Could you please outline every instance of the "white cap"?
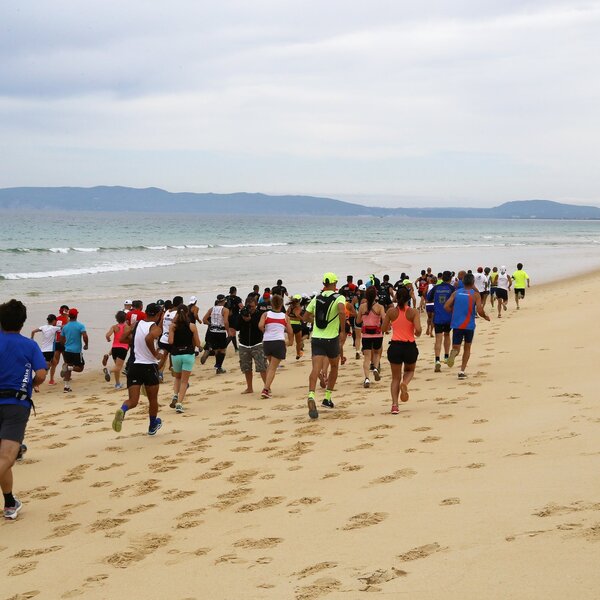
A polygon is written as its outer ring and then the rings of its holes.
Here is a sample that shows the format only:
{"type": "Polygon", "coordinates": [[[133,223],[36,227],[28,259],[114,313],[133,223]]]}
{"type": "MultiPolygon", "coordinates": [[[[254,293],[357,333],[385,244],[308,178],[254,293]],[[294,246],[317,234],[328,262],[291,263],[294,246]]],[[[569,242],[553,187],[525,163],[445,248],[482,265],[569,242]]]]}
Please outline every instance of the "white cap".
{"type": "Polygon", "coordinates": [[[128,299],[127,298],[124,302],[124,304],[132,304],[132,300],[128,299]]]}
{"type": "Polygon", "coordinates": [[[366,289],[366,285],[362,284],[358,287],[359,291],[365,291],[366,289]]]}
{"type": "Polygon", "coordinates": [[[195,304],[197,301],[197,297],[195,296],[190,296],[188,303],[189,304],[195,304]]]}

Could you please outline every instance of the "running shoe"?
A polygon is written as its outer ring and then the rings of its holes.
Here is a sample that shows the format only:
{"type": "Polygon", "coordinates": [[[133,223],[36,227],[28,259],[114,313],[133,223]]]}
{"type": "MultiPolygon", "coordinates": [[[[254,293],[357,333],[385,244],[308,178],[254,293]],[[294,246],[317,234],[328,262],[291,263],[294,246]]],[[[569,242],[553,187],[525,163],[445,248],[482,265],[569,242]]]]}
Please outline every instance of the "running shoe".
{"type": "Polygon", "coordinates": [[[176,394],[175,393],[172,397],[172,399],[169,406],[171,408],[176,408],[176,404],[178,403],[178,395],[176,394]]]}
{"type": "Polygon", "coordinates": [[[399,413],[399,406],[397,405],[392,405],[391,412],[391,414],[395,414],[394,415],[399,413]]]}
{"type": "Polygon", "coordinates": [[[148,430],[148,435],[153,436],[157,433],[157,432],[162,426],[162,420],[159,418],[157,418],[154,424],[154,426],[150,426],[148,430]]]}
{"type": "Polygon", "coordinates": [[[20,447],[17,457],[16,456],[16,461],[22,461],[27,450],[28,449],[26,445],[25,444],[21,444],[20,447]]]}
{"type": "Polygon", "coordinates": [[[108,354],[104,354],[102,361],[102,366],[105,367],[106,367],[107,364],[109,359],[109,355],[108,354]]]}
{"type": "Polygon", "coordinates": [[[110,374],[109,370],[105,367],[103,369],[105,380],[106,382],[110,382],[110,374]]]}
{"type": "Polygon", "coordinates": [[[458,350],[452,349],[448,358],[447,362],[447,366],[449,367],[453,367],[456,358],[458,354],[458,350]]]}
{"type": "Polygon", "coordinates": [[[125,415],[124,411],[121,408],[116,411],[112,424],[112,429],[116,432],[120,432],[122,428],[122,423],[124,419],[125,415]]]}
{"type": "Polygon", "coordinates": [[[330,400],[324,399],[322,402],[322,406],[328,408],[332,409],[335,407],[334,403],[330,400]]]}
{"type": "Polygon", "coordinates": [[[222,368],[218,367],[220,368],[216,368],[216,374],[225,374],[226,372],[226,370],[222,368]]]}
{"type": "Polygon", "coordinates": [[[361,358],[360,352],[356,352],[355,355],[355,359],[357,359],[357,360],[361,358]]]}
{"type": "Polygon", "coordinates": [[[369,370],[371,371],[375,370],[373,369],[375,368],[373,363],[370,363],[369,370]]]}
{"type": "Polygon", "coordinates": [[[60,375],[63,380],[68,372],[68,365],[65,363],[64,362],[60,372],[60,375]]]}
{"type": "Polygon", "coordinates": [[[374,368],[373,370],[373,374],[376,381],[380,381],[381,378],[380,375],[378,368],[374,368]]]}
{"type": "Polygon", "coordinates": [[[184,412],[184,408],[182,404],[181,403],[177,403],[175,406],[175,408],[176,412],[181,414],[182,413],[184,412]]]}
{"type": "Polygon", "coordinates": [[[54,386],[55,384],[56,386],[56,382],[54,380],[50,380],[48,383],[48,385],[54,386]]]}
{"type": "Polygon", "coordinates": [[[461,371],[462,372],[459,372],[457,377],[458,377],[459,380],[463,380],[467,378],[467,376],[465,372],[461,371]]]}
{"type": "Polygon", "coordinates": [[[63,389],[64,394],[65,393],[69,393],[72,392],[72,388],[69,386],[65,385],[63,389]]]}
{"type": "Polygon", "coordinates": [[[163,371],[159,371],[158,375],[159,379],[159,382],[162,383],[164,382],[164,375],[163,371]]]}
{"type": "Polygon", "coordinates": [[[205,348],[205,349],[200,359],[200,362],[202,365],[205,364],[210,354],[209,349],[205,348]]]}
{"type": "Polygon", "coordinates": [[[436,373],[440,373],[441,371],[441,363],[440,361],[436,361],[435,364],[434,372],[436,373]]]}
{"type": "Polygon", "coordinates": [[[271,398],[271,393],[269,389],[264,388],[261,393],[261,397],[262,399],[266,399],[271,398]]]}
{"type": "Polygon", "coordinates": [[[316,419],[320,416],[319,415],[314,398],[308,398],[308,413],[310,418],[312,419],[316,419]]]}
{"type": "Polygon", "coordinates": [[[363,383],[363,387],[365,388],[369,388],[370,386],[370,380],[367,378],[366,377],[363,383]]]}
{"type": "Polygon", "coordinates": [[[5,519],[16,520],[17,516],[23,505],[19,500],[15,498],[16,503],[14,507],[4,507],[4,515],[5,519]]]}
{"type": "Polygon", "coordinates": [[[118,390],[123,389],[123,385],[121,383],[117,383],[114,385],[114,389],[118,390]]]}

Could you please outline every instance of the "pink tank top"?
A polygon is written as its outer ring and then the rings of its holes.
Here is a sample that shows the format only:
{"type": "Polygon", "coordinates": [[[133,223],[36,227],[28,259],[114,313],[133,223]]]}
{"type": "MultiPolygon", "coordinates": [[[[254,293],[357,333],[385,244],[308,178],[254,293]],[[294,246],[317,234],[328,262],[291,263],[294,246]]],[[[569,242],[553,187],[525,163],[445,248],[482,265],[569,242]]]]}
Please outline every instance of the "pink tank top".
{"type": "Polygon", "coordinates": [[[375,313],[372,310],[362,317],[362,327],[361,329],[363,338],[371,338],[382,337],[383,335],[381,328],[381,317],[375,313]]]}
{"type": "Polygon", "coordinates": [[[121,343],[120,339],[124,331],[125,325],[126,324],[122,323],[117,325],[118,331],[114,333],[112,347],[115,348],[120,348],[129,349],[129,344],[121,343]]]}
{"type": "Polygon", "coordinates": [[[398,308],[399,313],[397,318],[392,323],[392,341],[403,342],[415,342],[414,329],[414,323],[406,318],[406,314],[407,306],[403,309],[398,308]]]}

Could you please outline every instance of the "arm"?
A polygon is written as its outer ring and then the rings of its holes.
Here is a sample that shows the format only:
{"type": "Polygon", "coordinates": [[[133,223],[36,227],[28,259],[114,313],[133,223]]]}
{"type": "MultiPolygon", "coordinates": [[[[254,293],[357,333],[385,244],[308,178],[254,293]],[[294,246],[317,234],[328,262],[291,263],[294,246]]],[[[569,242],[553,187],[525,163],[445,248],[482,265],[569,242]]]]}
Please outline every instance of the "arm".
{"type": "Polygon", "coordinates": [[[202,346],[199,336],[198,329],[196,325],[194,324],[190,324],[190,330],[192,331],[193,335],[193,341],[195,348],[201,348],[202,346]]]}
{"type": "Polygon", "coordinates": [[[448,312],[452,312],[455,299],[456,292],[453,292],[450,297],[446,302],[444,305],[444,309],[448,312]]]}
{"type": "Polygon", "coordinates": [[[289,319],[286,315],[286,326],[287,340],[287,344],[288,346],[292,346],[294,342],[294,338],[295,339],[293,330],[289,321],[289,319]]]}
{"type": "Polygon", "coordinates": [[[223,310],[223,316],[224,326],[226,330],[230,328],[229,321],[229,317],[230,313],[229,309],[225,308],[223,310]]]}
{"type": "Polygon", "coordinates": [[[120,338],[120,342],[124,343],[125,344],[129,344],[131,341],[131,337],[133,329],[130,325],[126,325],[124,328],[123,333],[120,338]]]}
{"type": "Polygon", "coordinates": [[[475,292],[475,300],[477,313],[483,318],[487,321],[490,321],[490,317],[485,313],[481,300],[481,295],[477,292],[475,292]]]}
{"type": "Polygon", "coordinates": [[[172,322],[169,327],[168,340],[168,344],[173,344],[174,342],[175,324],[176,323],[172,322]]]}
{"type": "Polygon", "coordinates": [[[362,324],[362,319],[365,313],[363,309],[365,305],[361,304],[356,314],[356,318],[355,322],[358,326],[362,324]]]}
{"type": "Polygon", "coordinates": [[[528,275],[526,276],[527,282],[527,286],[529,289],[530,285],[530,279],[528,275]]]}
{"type": "Polygon", "coordinates": [[[415,337],[420,337],[420,336],[422,332],[421,320],[419,311],[414,309],[411,309],[413,313],[412,317],[411,319],[414,325],[414,331],[415,337]]]}
{"type": "Polygon", "coordinates": [[[150,332],[146,335],[145,340],[147,348],[154,357],[159,358],[160,354],[157,350],[155,346],[155,342],[162,334],[162,328],[155,324],[150,328],[150,332]]]}
{"type": "Polygon", "coordinates": [[[212,313],[212,308],[210,308],[206,313],[203,318],[202,320],[203,324],[208,325],[209,325],[209,320],[212,313]]]}
{"type": "Polygon", "coordinates": [[[391,307],[386,313],[383,320],[382,327],[382,332],[387,333],[391,328],[391,324],[398,316],[398,311],[396,307],[391,307]]]}
{"type": "Polygon", "coordinates": [[[260,319],[258,326],[258,327],[264,334],[265,328],[265,322],[267,317],[267,313],[263,313],[260,319]]]}
{"type": "Polygon", "coordinates": [[[111,341],[111,338],[114,332],[114,327],[116,326],[111,326],[105,335],[106,341],[109,342],[111,341]]]}
{"type": "Polygon", "coordinates": [[[86,331],[82,331],[82,336],[84,344],[83,349],[86,350],[88,349],[89,340],[88,335],[86,331]]]}
{"type": "Polygon", "coordinates": [[[345,302],[338,302],[337,305],[338,310],[338,314],[340,321],[341,324],[344,324],[346,320],[346,317],[345,302]]]}
{"type": "Polygon", "coordinates": [[[35,371],[35,375],[32,382],[33,386],[37,386],[41,384],[45,381],[47,373],[47,369],[40,369],[35,371]]]}
{"type": "Polygon", "coordinates": [[[34,338],[35,333],[40,332],[41,332],[41,329],[37,328],[33,330],[32,329],[31,335],[31,339],[35,339],[34,338]]]}

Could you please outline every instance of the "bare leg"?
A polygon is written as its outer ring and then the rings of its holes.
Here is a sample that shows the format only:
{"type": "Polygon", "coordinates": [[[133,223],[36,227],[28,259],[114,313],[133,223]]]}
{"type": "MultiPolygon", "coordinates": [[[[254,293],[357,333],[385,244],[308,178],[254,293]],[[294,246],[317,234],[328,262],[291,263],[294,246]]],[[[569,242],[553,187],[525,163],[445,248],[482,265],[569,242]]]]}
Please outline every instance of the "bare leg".
{"type": "Polygon", "coordinates": [[[380,369],[380,363],[383,350],[383,348],[379,348],[381,349],[373,350],[373,354],[372,359],[374,365],[379,371],[380,369]]]}
{"type": "Polygon", "coordinates": [[[296,353],[296,357],[302,356],[303,352],[302,348],[303,346],[303,342],[302,331],[299,331],[295,333],[296,353]]]}
{"type": "Polygon", "coordinates": [[[242,393],[242,394],[246,394],[253,393],[253,374],[252,369],[248,371],[244,372],[244,374],[246,382],[246,388],[242,393]]]}
{"type": "Polygon", "coordinates": [[[372,361],[372,350],[364,350],[363,355],[363,370],[365,379],[368,379],[370,375],[370,365],[372,361]]]}
{"type": "Polygon", "coordinates": [[[179,382],[180,382],[178,397],[178,401],[181,405],[185,398],[187,391],[189,378],[191,374],[191,371],[181,370],[183,371],[179,374],[180,376],[179,382]]]}
{"type": "Polygon", "coordinates": [[[120,384],[120,378],[123,365],[124,362],[123,359],[117,358],[115,361],[115,365],[112,371],[115,380],[115,384],[118,385],[120,384]]]}
{"type": "Polygon", "coordinates": [[[339,357],[334,359],[329,359],[329,374],[327,380],[327,390],[334,390],[338,375],[340,359],[339,357]]]}
{"type": "Polygon", "coordinates": [[[274,357],[270,357],[270,361],[266,373],[266,379],[264,383],[265,389],[269,390],[275,377],[277,369],[280,363],[280,359],[274,357]]]}
{"type": "Polygon", "coordinates": [[[173,390],[173,394],[179,397],[180,390],[181,388],[181,384],[182,372],[176,373],[178,372],[174,372],[173,390]]]}
{"type": "Polygon", "coordinates": [[[464,372],[467,366],[471,351],[471,344],[465,342],[464,347],[461,365],[461,371],[463,371],[464,372]]]}
{"type": "Polygon", "coordinates": [[[154,385],[152,386],[146,386],[146,390],[149,404],[149,417],[156,417],[158,414],[158,397],[159,385],[154,385]]]}
{"type": "Polygon", "coordinates": [[[13,492],[13,478],[12,469],[20,448],[20,444],[15,441],[3,439],[4,440],[0,440],[0,488],[5,495],[13,492]]]}
{"type": "Polygon", "coordinates": [[[399,397],[400,389],[400,385],[402,373],[402,364],[398,364],[390,363],[392,376],[392,380],[390,385],[392,404],[392,406],[397,406],[399,397]]]}
{"type": "Polygon", "coordinates": [[[446,355],[449,354],[450,350],[450,333],[444,333],[444,351],[446,355]]]}
{"type": "Polygon", "coordinates": [[[326,369],[328,360],[326,356],[312,356],[312,368],[311,372],[309,376],[309,392],[315,392],[316,388],[317,381],[321,372],[326,369]]]}

